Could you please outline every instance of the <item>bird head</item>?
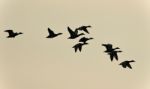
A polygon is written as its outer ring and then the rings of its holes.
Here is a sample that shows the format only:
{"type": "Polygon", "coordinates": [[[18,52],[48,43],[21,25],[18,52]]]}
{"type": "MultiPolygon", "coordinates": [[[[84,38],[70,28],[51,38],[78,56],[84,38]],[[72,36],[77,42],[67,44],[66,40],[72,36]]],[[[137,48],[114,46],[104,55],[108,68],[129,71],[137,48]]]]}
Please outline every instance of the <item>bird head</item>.
{"type": "Polygon", "coordinates": [[[19,32],[19,34],[24,34],[21,32],[19,32]]]}
{"type": "Polygon", "coordinates": [[[124,52],[122,51],[115,51],[118,52],[124,52]]]}
{"type": "Polygon", "coordinates": [[[95,39],[91,37],[91,38],[88,39],[95,39]]]}
{"type": "Polygon", "coordinates": [[[135,60],[131,60],[130,62],[135,62],[135,60]]]}
{"type": "Polygon", "coordinates": [[[114,48],[117,49],[121,49],[118,47],[114,48]]]}
{"type": "Polygon", "coordinates": [[[91,25],[86,26],[89,27],[91,28],[91,25]]]}
{"type": "Polygon", "coordinates": [[[58,33],[58,35],[64,34],[62,33],[58,33]]]}

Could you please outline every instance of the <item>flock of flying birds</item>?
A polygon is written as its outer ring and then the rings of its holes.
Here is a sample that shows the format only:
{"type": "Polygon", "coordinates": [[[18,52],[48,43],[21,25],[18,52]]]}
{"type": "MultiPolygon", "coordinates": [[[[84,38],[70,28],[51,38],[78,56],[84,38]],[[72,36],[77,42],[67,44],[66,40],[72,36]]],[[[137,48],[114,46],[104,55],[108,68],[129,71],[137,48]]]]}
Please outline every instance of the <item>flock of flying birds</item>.
{"type": "MultiPolygon", "coordinates": [[[[70,35],[71,36],[67,38],[69,39],[75,39],[83,35],[85,35],[85,33],[88,34],[90,34],[88,30],[88,28],[91,28],[90,24],[89,26],[81,26],[77,28],[74,30],[73,30],[69,27],[67,27],[68,31],[70,35]],[[85,32],[83,33],[79,33],[79,31],[81,32],[85,32]]],[[[102,44],[102,47],[103,45],[106,49],[104,52],[108,54],[110,57],[110,59],[112,62],[114,58],[115,59],[118,61],[119,58],[118,57],[117,53],[123,52],[122,51],[117,49],[121,49],[119,47],[113,48],[113,45],[111,44],[102,44]]],[[[93,39],[92,37],[88,38],[86,37],[82,37],[81,39],[80,37],[79,43],[75,44],[72,48],[74,48],[74,49],[76,53],[78,49],[81,53],[82,47],[83,46],[89,44],[86,42],[93,39]]],[[[19,35],[24,34],[21,32],[15,32],[12,30],[6,30],[4,31],[9,33],[8,34],[7,38],[14,38],[19,35]]],[[[62,33],[56,33],[49,28],[48,27],[48,31],[49,35],[45,38],[54,38],[58,36],[64,34],[62,33]]],[[[130,60],[130,61],[127,60],[122,62],[118,65],[120,65],[124,68],[128,68],[127,67],[131,69],[132,69],[131,65],[130,64],[131,62],[135,62],[134,60],[130,60]]]]}

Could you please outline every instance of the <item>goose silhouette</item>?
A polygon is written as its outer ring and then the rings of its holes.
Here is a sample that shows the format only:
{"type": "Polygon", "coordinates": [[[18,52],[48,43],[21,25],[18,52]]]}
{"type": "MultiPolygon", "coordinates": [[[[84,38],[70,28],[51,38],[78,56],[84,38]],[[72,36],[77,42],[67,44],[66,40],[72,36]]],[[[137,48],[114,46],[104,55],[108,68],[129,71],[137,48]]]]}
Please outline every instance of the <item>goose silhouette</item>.
{"type": "Polygon", "coordinates": [[[119,52],[123,52],[121,51],[112,51],[107,53],[109,54],[107,55],[111,55],[110,56],[111,61],[113,61],[114,57],[118,62],[118,57],[117,53],[119,52]]]}
{"type": "Polygon", "coordinates": [[[78,50],[81,52],[83,45],[87,45],[89,43],[83,44],[85,43],[79,43],[75,45],[71,48],[74,48],[76,53],[77,51],[78,50]]]}
{"type": "Polygon", "coordinates": [[[105,53],[113,51],[117,49],[121,49],[119,47],[113,48],[112,44],[102,44],[102,46],[103,46],[107,49],[103,52],[107,52],[105,53]]]}
{"type": "Polygon", "coordinates": [[[120,65],[124,68],[128,67],[128,68],[132,69],[132,66],[129,64],[132,62],[136,62],[133,60],[129,61],[124,61],[119,64],[120,65]]]}
{"type": "Polygon", "coordinates": [[[7,38],[14,38],[18,35],[23,34],[22,32],[15,32],[12,30],[6,30],[3,32],[8,32],[8,34],[7,38]]]}
{"type": "Polygon", "coordinates": [[[48,34],[47,38],[51,38],[58,37],[56,36],[63,34],[61,33],[57,33],[57,34],[53,32],[55,31],[52,31],[49,27],[48,30],[49,36],[48,34]]]}
{"type": "Polygon", "coordinates": [[[82,37],[79,41],[79,42],[83,42],[85,45],[88,40],[92,40],[94,38],[90,38],[82,37]]]}
{"type": "Polygon", "coordinates": [[[78,28],[75,29],[78,30],[83,31],[89,34],[89,30],[88,32],[87,28],[91,28],[90,24],[89,26],[82,26],[78,28]]]}
{"type": "Polygon", "coordinates": [[[82,35],[84,35],[84,33],[78,34],[78,31],[77,30],[73,31],[70,27],[67,27],[68,31],[70,35],[71,36],[67,39],[74,39],[82,35]]]}

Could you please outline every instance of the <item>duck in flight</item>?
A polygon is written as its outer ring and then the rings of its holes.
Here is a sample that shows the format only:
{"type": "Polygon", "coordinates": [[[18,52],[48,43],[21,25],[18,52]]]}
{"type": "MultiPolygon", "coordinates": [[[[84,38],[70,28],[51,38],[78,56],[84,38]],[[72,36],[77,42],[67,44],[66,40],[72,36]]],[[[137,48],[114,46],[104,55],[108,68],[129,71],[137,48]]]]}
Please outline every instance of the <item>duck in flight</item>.
{"type": "Polygon", "coordinates": [[[79,41],[79,42],[83,42],[85,45],[88,40],[92,40],[93,38],[92,37],[90,38],[82,37],[79,41]]]}
{"type": "Polygon", "coordinates": [[[91,26],[89,25],[87,26],[82,26],[78,28],[75,29],[78,30],[83,31],[89,34],[89,30],[88,32],[87,28],[91,28],[91,26]]]}
{"type": "Polygon", "coordinates": [[[102,46],[103,46],[107,49],[103,52],[107,52],[105,53],[113,51],[117,49],[121,49],[119,47],[113,48],[112,44],[102,44],[102,46]]]}
{"type": "Polygon", "coordinates": [[[110,56],[111,61],[113,61],[114,57],[118,62],[118,57],[117,53],[121,52],[123,51],[117,51],[113,50],[115,51],[108,52],[108,56],[109,54],[110,56]]]}
{"type": "Polygon", "coordinates": [[[82,35],[84,35],[84,33],[78,34],[78,31],[77,30],[73,31],[70,27],[67,27],[68,31],[70,35],[71,36],[67,39],[74,39],[82,35]]]}
{"type": "Polygon", "coordinates": [[[83,44],[85,43],[79,43],[75,45],[71,48],[74,48],[76,53],[77,51],[78,50],[81,52],[83,45],[87,45],[89,43],[83,44]]]}
{"type": "Polygon", "coordinates": [[[12,30],[6,30],[3,32],[8,32],[9,36],[8,34],[7,38],[14,38],[18,35],[23,34],[22,32],[15,32],[12,30]]]}
{"type": "Polygon", "coordinates": [[[119,64],[120,65],[124,68],[128,67],[128,68],[132,69],[132,66],[129,64],[132,62],[136,62],[133,60],[129,61],[124,61],[119,64]]]}
{"type": "Polygon", "coordinates": [[[48,34],[47,38],[51,38],[58,37],[56,36],[63,34],[61,33],[57,33],[57,34],[53,32],[55,31],[52,31],[49,27],[48,30],[49,36],[48,34]]]}

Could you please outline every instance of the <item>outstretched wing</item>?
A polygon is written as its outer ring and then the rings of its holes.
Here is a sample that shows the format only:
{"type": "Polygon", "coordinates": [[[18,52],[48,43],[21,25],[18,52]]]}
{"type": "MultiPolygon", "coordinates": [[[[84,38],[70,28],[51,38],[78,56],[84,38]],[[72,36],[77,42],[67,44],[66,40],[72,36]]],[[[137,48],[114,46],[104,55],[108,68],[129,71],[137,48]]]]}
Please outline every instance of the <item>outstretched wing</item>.
{"type": "Polygon", "coordinates": [[[74,48],[75,50],[76,53],[78,48],[77,47],[74,48]]]}
{"type": "Polygon", "coordinates": [[[116,51],[114,54],[115,59],[118,61],[118,56],[116,51]]]}
{"type": "Polygon", "coordinates": [[[79,46],[79,50],[81,53],[82,49],[82,45],[79,46]]]}
{"type": "Polygon", "coordinates": [[[55,34],[54,31],[52,31],[49,27],[48,29],[49,35],[54,35],[55,34]]]}
{"type": "Polygon", "coordinates": [[[87,38],[83,37],[79,39],[79,42],[82,42],[87,38]]]}
{"type": "Polygon", "coordinates": [[[5,32],[8,32],[9,36],[13,35],[14,34],[13,30],[5,30],[5,32]]]}
{"type": "Polygon", "coordinates": [[[68,31],[71,37],[72,36],[76,34],[72,31],[70,27],[68,27],[68,31]]]}
{"type": "Polygon", "coordinates": [[[74,48],[75,52],[77,52],[78,46],[78,44],[75,45],[71,48],[74,48]]]}
{"type": "Polygon", "coordinates": [[[109,53],[111,61],[113,61],[114,55],[111,53],[109,53]]]}
{"type": "Polygon", "coordinates": [[[77,34],[78,34],[78,29],[79,28],[75,29],[74,33],[77,34]]]}
{"type": "Polygon", "coordinates": [[[126,68],[126,65],[122,65],[123,68],[126,68]]]}
{"type": "Polygon", "coordinates": [[[89,34],[89,31],[85,28],[84,27],[83,31],[89,34]]]}
{"type": "Polygon", "coordinates": [[[102,44],[102,47],[103,45],[106,49],[105,53],[106,52],[111,52],[112,50],[112,44],[102,44]]]}
{"type": "Polygon", "coordinates": [[[126,65],[131,69],[132,69],[131,65],[129,64],[126,65]]]}
{"type": "Polygon", "coordinates": [[[107,51],[111,51],[112,49],[112,44],[107,44],[106,47],[107,51]]]}

